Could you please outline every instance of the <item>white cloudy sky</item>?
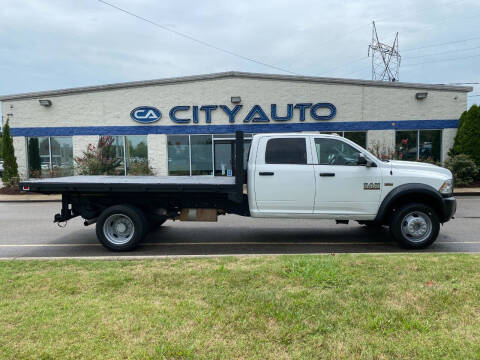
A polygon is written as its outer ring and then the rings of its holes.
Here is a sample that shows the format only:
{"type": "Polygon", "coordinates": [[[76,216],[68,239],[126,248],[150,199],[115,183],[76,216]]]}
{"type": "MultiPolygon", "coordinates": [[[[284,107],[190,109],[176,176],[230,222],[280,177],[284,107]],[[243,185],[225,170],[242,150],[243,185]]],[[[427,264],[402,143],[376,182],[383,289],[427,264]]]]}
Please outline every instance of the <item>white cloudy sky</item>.
{"type": "MultiPolygon", "coordinates": [[[[179,32],[184,33],[236,53],[304,75],[370,79],[371,73],[367,50],[371,37],[371,21],[375,19],[382,42],[391,42],[398,30],[402,64],[400,71],[400,81],[435,83],[480,82],[480,0],[408,0],[396,1],[374,0],[351,1],[277,0],[211,0],[197,1],[175,0],[107,0],[111,3],[179,32]]],[[[253,72],[282,73],[277,70],[241,59],[212,49],[158,28],[94,0],[0,0],[0,94],[7,94],[109,83],[236,70],[253,72]]],[[[469,104],[480,103],[480,96],[470,96],[469,104]]],[[[480,95],[480,85],[475,85],[472,95],[480,95]]]]}

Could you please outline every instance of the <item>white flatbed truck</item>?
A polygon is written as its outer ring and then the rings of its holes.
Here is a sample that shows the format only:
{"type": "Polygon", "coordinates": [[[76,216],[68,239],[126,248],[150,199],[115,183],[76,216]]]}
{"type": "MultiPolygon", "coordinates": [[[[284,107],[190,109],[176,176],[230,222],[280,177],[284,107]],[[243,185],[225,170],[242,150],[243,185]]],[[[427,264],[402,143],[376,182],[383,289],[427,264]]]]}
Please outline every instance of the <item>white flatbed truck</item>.
{"type": "Polygon", "coordinates": [[[341,224],[353,220],[365,226],[389,226],[392,237],[404,248],[426,248],[436,240],[441,225],[453,218],[456,210],[456,201],[452,194],[453,180],[451,172],[444,168],[426,163],[399,161],[382,161],[358,145],[340,136],[320,134],[259,134],[253,136],[245,172],[243,163],[244,155],[243,132],[237,132],[235,143],[235,177],[205,176],[126,176],[77,176],[21,181],[20,190],[46,194],[62,194],[62,211],[54,216],[54,222],[64,222],[78,216],[84,217],[86,226],[96,223],[96,231],[99,241],[110,250],[125,251],[134,249],[150,231],[170,219],[185,221],[216,221],[218,215],[231,214],[260,218],[332,219],[341,224]]]}

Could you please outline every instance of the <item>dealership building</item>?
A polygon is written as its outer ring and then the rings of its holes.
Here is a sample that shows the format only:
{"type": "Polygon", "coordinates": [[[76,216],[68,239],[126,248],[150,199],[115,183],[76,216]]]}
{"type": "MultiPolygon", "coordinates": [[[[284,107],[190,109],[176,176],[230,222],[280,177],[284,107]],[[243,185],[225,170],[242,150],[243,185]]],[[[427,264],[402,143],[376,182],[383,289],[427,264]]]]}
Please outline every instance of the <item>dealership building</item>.
{"type": "Polygon", "coordinates": [[[3,123],[8,117],[14,141],[15,153],[21,177],[70,175],[75,172],[74,159],[81,156],[90,144],[96,146],[100,136],[111,136],[113,140],[112,148],[118,160],[118,175],[138,174],[140,168],[147,163],[156,175],[202,175],[233,176],[236,169],[232,167],[234,132],[244,130],[247,140],[254,134],[280,132],[337,133],[382,156],[392,156],[405,160],[428,159],[434,161],[443,161],[447,158],[457,130],[459,117],[467,107],[467,94],[473,88],[455,86],[298,76],[274,75],[236,72],[212,74],[76,88],[0,96],[3,123]]]}

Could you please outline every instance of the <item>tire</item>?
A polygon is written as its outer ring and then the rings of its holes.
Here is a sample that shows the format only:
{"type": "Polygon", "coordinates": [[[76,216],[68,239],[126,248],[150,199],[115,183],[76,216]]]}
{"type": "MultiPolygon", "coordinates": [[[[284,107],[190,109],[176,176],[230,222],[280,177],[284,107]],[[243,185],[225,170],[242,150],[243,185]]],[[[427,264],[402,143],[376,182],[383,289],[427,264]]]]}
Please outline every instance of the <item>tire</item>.
{"type": "Polygon", "coordinates": [[[137,207],[129,205],[116,205],[108,208],[103,211],[97,220],[96,227],[96,231],[97,237],[101,244],[111,251],[126,251],[133,250],[137,245],[145,236],[148,229],[148,225],[145,217],[142,211],[137,207]]]}
{"type": "Polygon", "coordinates": [[[391,219],[390,226],[390,232],[395,241],[401,246],[408,249],[420,249],[428,247],[435,241],[438,236],[440,227],[440,222],[437,214],[430,206],[419,203],[410,203],[402,206],[395,211],[391,219]]]}

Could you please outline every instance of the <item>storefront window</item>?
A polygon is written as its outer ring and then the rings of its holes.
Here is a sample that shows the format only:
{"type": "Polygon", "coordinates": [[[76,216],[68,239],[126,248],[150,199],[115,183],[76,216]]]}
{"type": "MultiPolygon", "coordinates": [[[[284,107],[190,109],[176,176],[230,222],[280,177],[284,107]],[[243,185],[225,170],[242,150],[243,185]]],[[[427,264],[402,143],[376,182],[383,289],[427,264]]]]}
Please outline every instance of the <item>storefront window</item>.
{"type": "Polygon", "coordinates": [[[125,150],[126,156],[125,160],[127,165],[127,175],[136,175],[147,174],[149,173],[148,166],[148,155],[147,136],[141,135],[133,135],[131,136],[126,136],[125,138],[126,152],[125,150]]]}
{"type": "Polygon", "coordinates": [[[193,135],[190,137],[191,155],[191,175],[213,175],[212,148],[212,135],[193,135]]]}
{"type": "MultiPolygon", "coordinates": [[[[223,134],[221,135],[170,135],[167,137],[168,151],[168,171],[169,175],[204,175],[231,176],[235,175],[234,163],[235,153],[235,134],[223,134]]],[[[251,139],[251,134],[245,134],[244,155],[244,165],[246,169],[251,139]]]]}
{"type": "Polygon", "coordinates": [[[120,164],[116,169],[116,173],[123,175],[125,174],[125,163],[124,140],[124,136],[112,136],[110,137],[114,139],[111,146],[110,151],[109,157],[112,158],[116,158],[120,160],[120,164]]]}
{"type": "Polygon", "coordinates": [[[431,161],[441,161],[441,146],[442,130],[416,130],[414,131],[396,131],[396,158],[400,160],[407,160],[414,161],[418,160],[431,161]]]}
{"type": "Polygon", "coordinates": [[[72,137],[32,137],[27,139],[29,177],[50,177],[69,176],[73,175],[73,154],[72,137]]]}
{"type": "Polygon", "coordinates": [[[406,160],[415,161],[417,158],[417,135],[418,135],[417,131],[396,131],[396,138],[395,144],[396,155],[397,159],[402,160],[406,160]]]}
{"type": "Polygon", "coordinates": [[[168,165],[169,175],[190,175],[190,159],[189,136],[187,135],[172,135],[167,137],[168,151],[168,165]]]}
{"type": "Polygon", "coordinates": [[[442,134],[441,130],[421,130],[419,138],[419,159],[424,160],[438,162],[441,160],[441,140],[442,134]]]}
{"type": "Polygon", "coordinates": [[[348,139],[352,141],[358,145],[364,148],[366,148],[367,142],[367,132],[344,132],[343,135],[346,139],[348,139]]]}
{"type": "Polygon", "coordinates": [[[69,176],[73,175],[73,153],[72,138],[58,137],[50,137],[51,155],[51,159],[52,163],[51,166],[54,176],[69,176]]]}
{"type": "Polygon", "coordinates": [[[364,148],[366,148],[367,142],[367,132],[365,131],[349,131],[345,132],[339,131],[337,132],[322,132],[322,134],[326,134],[337,135],[344,137],[352,141],[358,145],[364,148]]]}

